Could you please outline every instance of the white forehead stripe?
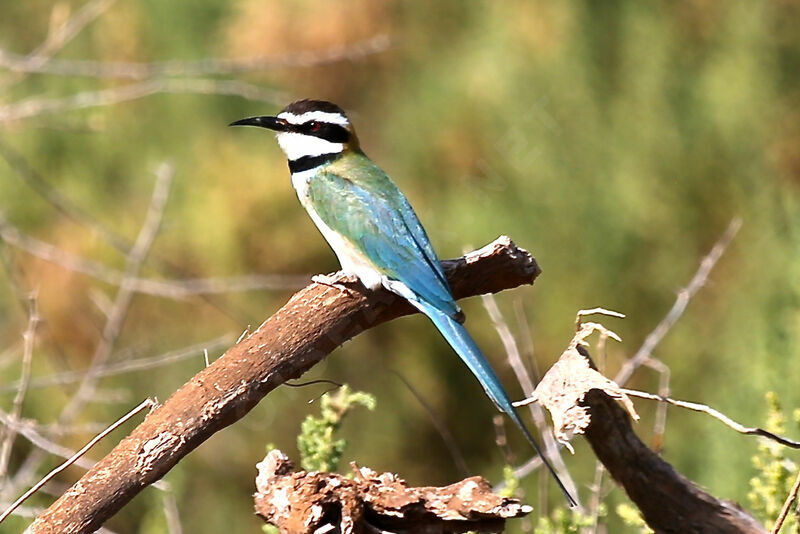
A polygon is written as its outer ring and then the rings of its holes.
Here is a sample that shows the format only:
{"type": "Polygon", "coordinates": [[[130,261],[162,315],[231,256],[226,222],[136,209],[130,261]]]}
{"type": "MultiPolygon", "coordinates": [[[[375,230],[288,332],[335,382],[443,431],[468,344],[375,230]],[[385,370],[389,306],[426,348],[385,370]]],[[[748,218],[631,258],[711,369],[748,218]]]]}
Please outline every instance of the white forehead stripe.
{"type": "Polygon", "coordinates": [[[333,113],[320,111],[311,111],[298,115],[288,112],[283,112],[277,115],[278,118],[283,119],[292,124],[298,125],[313,120],[328,123],[337,124],[345,126],[349,124],[348,118],[339,113],[333,113]]]}
{"type": "Polygon", "coordinates": [[[281,148],[286,155],[288,160],[293,161],[307,156],[312,157],[319,156],[324,154],[339,153],[343,151],[344,147],[343,143],[335,143],[316,137],[294,132],[279,132],[276,137],[281,148]]]}

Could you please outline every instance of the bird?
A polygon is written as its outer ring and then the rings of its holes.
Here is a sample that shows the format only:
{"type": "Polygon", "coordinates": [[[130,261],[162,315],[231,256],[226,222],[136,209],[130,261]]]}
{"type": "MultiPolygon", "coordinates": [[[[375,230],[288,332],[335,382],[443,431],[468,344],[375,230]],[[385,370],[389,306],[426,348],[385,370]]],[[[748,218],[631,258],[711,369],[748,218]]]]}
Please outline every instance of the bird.
{"type": "Polygon", "coordinates": [[[382,287],[403,298],[429,318],[475,376],[498,409],[508,415],[543,461],[571,506],[578,505],[521,419],[490,364],[464,326],[464,315],[454,298],[438,258],[418,217],[407,199],[391,178],[363,152],[352,124],[342,107],[328,101],[306,99],[292,102],[275,116],[254,116],[234,121],[228,126],[254,126],[274,131],[279,145],[287,158],[292,184],[301,203],[338,258],[345,276],[356,277],[368,290],[377,290],[382,287]]]}

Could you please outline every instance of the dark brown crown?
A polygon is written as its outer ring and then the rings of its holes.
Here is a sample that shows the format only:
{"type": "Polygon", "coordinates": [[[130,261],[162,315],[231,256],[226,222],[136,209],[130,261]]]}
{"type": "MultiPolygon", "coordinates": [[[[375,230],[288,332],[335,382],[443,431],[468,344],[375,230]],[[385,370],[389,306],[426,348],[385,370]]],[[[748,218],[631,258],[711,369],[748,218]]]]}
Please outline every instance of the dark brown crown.
{"type": "Polygon", "coordinates": [[[296,115],[301,115],[304,113],[314,111],[319,111],[329,113],[337,113],[346,116],[344,110],[335,104],[327,101],[304,99],[292,103],[282,110],[282,112],[287,112],[296,115]]]}

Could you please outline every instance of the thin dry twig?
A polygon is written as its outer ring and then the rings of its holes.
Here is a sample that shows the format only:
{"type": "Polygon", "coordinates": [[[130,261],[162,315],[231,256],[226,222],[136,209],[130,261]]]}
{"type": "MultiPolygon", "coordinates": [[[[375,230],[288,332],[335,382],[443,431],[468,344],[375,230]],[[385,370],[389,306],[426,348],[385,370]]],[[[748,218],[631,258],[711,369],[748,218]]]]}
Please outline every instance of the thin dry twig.
{"type": "Polygon", "coordinates": [[[12,403],[12,408],[8,418],[12,425],[7,425],[0,453],[0,481],[6,480],[6,474],[11,453],[17,432],[12,424],[20,420],[23,405],[31,379],[31,368],[37,328],[40,321],[38,310],[38,299],[36,294],[31,294],[29,298],[29,318],[27,327],[23,335],[23,351],[21,377],[16,388],[16,393],[12,403]]]}
{"type": "MultiPolygon", "coordinates": [[[[17,73],[26,74],[31,72],[104,78],[130,79],[135,82],[113,88],[85,91],[67,96],[51,98],[35,97],[0,107],[0,122],[25,119],[48,113],[59,113],[63,111],[116,104],[162,93],[183,93],[237,96],[250,100],[280,104],[286,101],[286,95],[278,91],[240,81],[202,77],[246,72],[279,67],[310,67],[334,62],[359,59],[388,49],[392,43],[387,35],[378,35],[369,39],[320,51],[295,53],[272,57],[261,57],[246,59],[204,59],[193,61],[169,61],[146,63],[122,62],[104,62],[89,60],[53,60],[48,50],[40,49],[29,55],[19,55],[0,49],[0,66],[17,73]]],[[[55,41],[61,42],[62,33],[70,39],[83,27],[78,24],[66,24],[67,30],[59,34],[55,41]]],[[[95,0],[95,3],[109,3],[114,0],[95,0]]]]}
{"type": "Polygon", "coordinates": [[[272,56],[233,59],[211,58],[196,60],[172,60],[152,62],[106,62],[90,60],[50,60],[41,63],[35,55],[22,56],[0,49],[0,66],[15,72],[32,72],[58,75],[143,80],[161,77],[202,76],[228,75],[279,68],[296,67],[308,68],[343,61],[355,61],[391,48],[392,40],[388,35],[380,34],[364,40],[332,47],[322,51],[304,51],[272,56]]]}
{"type": "MultiPolygon", "coordinates": [[[[100,367],[96,372],[96,377],[102,378],[157,368],[195,357],[199,354],[218,350],[229,346],[233,339],[232,335],[225,335],[211,340],[186,347],[155,356],[135,359],[126,359],[100,367]]],[[[34,379],[30,381],[29,389],[34,389],[52,386],[74,383],[83,379],[85,374],[84,370],[66,372],[34,379]]],[[[20,382],[0,386],[0,392],[15,390],[20,382]]]]}
{"type": "Polygon", "coordinates": [[[183,529],[175,497],[173,491],[165,491],[162,496],[164,512],[166,520],[168,533],[171,534],[183,534],[183,529]]]}
{"type": "MultiPolygon", "coordinates": [[[[0,422],[11,428],[37,448],[52,455],[67,459],[72,457],[76,452],[51,440],[44,436],[28,421],[13,421],[10,416],[0,411],[0,422]]],[[[84,458],[79,458],[74,464],[85,469],[89,469],[96,463],[90,459],[84,458]]]]}
{"type": "Polygon", "coordinates": [[[102,432],[96,436],[80,449],[71,457],[50,472],[21,496],[4,511],[0,516],[0,524],[6,518],[21,504],[48,482],[65,469],[71,465],[99,441],[107,435],[115,430],[146,408],[152,408],[156,406],[156,402],[152,399],[148,398],[141,403],[102,432]]]}
{"type": "Polygon", "coordinates": [[[772,530],[771,529],[771,534],[778,534],[787,517],[792,505],[795,501],[800,491],[800,470],[798,474],[777,518],[772,530]]]}
{"type": "MultiPolygon", "coordinates": [[[[273,274],[251,274],[242,276],[224,277],[197,278],[178,280],[164,280],[136,277],[127,279],[129,285],[134,292],[178,300],[200,295],[260,290],[274,290],[297,289],[309,280],[308,276],[273,274]]],[[[125,273],[99,262],[76,255],[24,233],[9,223],[0,212],[0,238],[5,242],[34,256],[74,272],[86,275],[111,285],[119,286],[126,278],[125,273]]]]}
{"type": "Polygon", "coordinates": [[[281,93],[251,84],[234,80],[222,80],[199,78],[165,78],[143,81],[106,89],[79,92],[70,96],[49,98],[43,97],[34,97],[0,107],[0,122],[19,120],[50,113],[60,113],[70,110],[112,105],[142,98],[161,93],[181,93],[238,96],[250,100],[266,102],[274,104],[285,102],[286,97],[281,93]]]}
{"type": "MultiPolygon", "coordinates": [[[[665,437],[668,403],[659,403],[657,407],[654,419],[652,445],[654,452],[662,452],[665,437]]],[[[652,369],[658,373],[659,377],[659,385],[658,394],[665,398],[670,397],[670,385],[671,371],[669,367],[660,360],[651,356],[643,361],[643,365],[652,369]]]]}
{"type": "Polygon", "coordinates": [[[589,309],[582,309],[577,312],[575,321],[576,327],[576,331],[580,330],[582,322],[582,318],[591,315],[599,314],[602,315],[619,318],[626,318],[625,314],[615,311],[611,310],[601,307],[597,307],[589,309]]]}
{"type": "MultiPolygon", "coordinates": [[[[78,35],[86,27],[106,11],[117,0],[90,0],[77,11],[75,15],[57,27],[51,27],[44,41],[28,55],[24,56],[15,55],[18,65],[23,68],[10,70],[19,73],[16,78],[5,84],[6,87],[23,79],[29,72],[36,72],[44,68],[54,55],[78,35]]],[[[0,49],[0,63],[5,63],[5,52],[0,49]]],[[[57,4],[53,11],[54,15],[63,5],[57,4]]]]}
{"type": "Polygon", "coordinates": [[[747,427],[733,420],[724,414],[715,409],[703,404],[678,400],[663,396],[640,391],[622,388],[623,392],[630,396],[662,402],[699,412],[705,413],[715,418],[734,430],[743,434],[760,436],[775,441],[780,444],[795,449],[800,449],[800,441],[796,441],[773,433],[757,427],[747,427]]]}
{"type": "MultiPolygon", "coordinates": [[[[157,169],[155,184],[150,204],[138,236],[126,259],[125,277],[121,282],[108,317],[90,363],[76,391],[61,411],[57,420],[59,425],[65,425],[73,421],[83,407],[91,398],[96,390],[99,378],[98,373],[105,365],[111,355],[125,320],[133,297],[132,280],[136,278],[159,230],[175,169],[163,162],[157,169]]],[[[30,453],[15,474],[13,486],[17,488],[28,484],[35,475],[46,456],[39,448],[30,453]]]]}
{"type": "Polygon", "coordinates": [[[470,471],[459,446],[443,419],[427,401],[421,393],[400,373],[394,370],[390,370],[406,387],[428,414],[433,424],[449,452],[454,463],[462,476],[468,476],[470,471]]]}
{"type": "Polygon", "coordinates": [[[535,348],[530,324],[521,298],[518,297],[513,299],[513,304],[518,333],[520,338],[521,352],[525,366],[531,370],[531,378],[534,383],[538,383],[541,377],[541,374],[535,354],[535,348]]]}
{"type": "MultiPolygon", "coordinates": [[[[495,298],[491,295],[482,295],[482,302],[501,340],[511,367],[527,399],[534,395],[535,387],[529,373],[522,360],[518,346],[498,306],[495,298]]],[[[531,403],[528,407],[544,443],[544,450],[570,494],[574,496],[578,495],[577,488],[560,454],[558,446],[547,423],[545,414],[541,406],[537,403],[531,403]]]]}
{"type": "Polygon", "coordinates": [[[127,254],[132,245],[128,239],[101,224],[94,217],[66,195],[60,190],[52,186],[44,176],[17,150],[0,138],[0,155],[14,172],[12,176],[17,178],[41,197],[67,219],[88,228],[104,241],[123,254],[127,254]]]}
{"type": "Polygon", "coordinates": [[[63,409],[59,417],[60,422],[71,420],[89,399],[97,384],[97,373],[105,364],[112,352],[125,320],[134,294],[131,281],[137,277],[146,257],[154,242],[160,227],[174,173],[173,167],[163,162],[156,171],[156,182],[149,207],[137,239],[127,258],[124,278],[121,283],[108,319],[103,330],[102,335],[86,373],[76,393],[63,409]]]}
{"type": "Polygon", "coordinates": [[[600,513],[602,498],[603,481],[606,470],[603,464],[598,460],[595,467],[595,474],[592,485],[590,487],[591,494],[589,500],[587,516],[592,519],[592,525],[581,531],[584,533],[593,534],[597,533],[600,526],[600,513]]]}
{"type": "Polygon", "coordinates": [[[263,290],[295,290],[300,288],[309,280],[311,276],[280,274],[250,274],[238,276],[198,278],[178,280],[161,280],[138,278],[133,281],[133,288],[137,292],[179,300],[194,296],[263,290]]]}
{"type": "Polygon", "coordinates": [[[693,297],[706,283],[710,273],[742,226],[742,218],[735,217],[729,224],[725,231],[709,252],[701,261],[698,269],[686,287],[679,291],[676,299],[672,307],[664,318],[646,338],[639,350],[628,360],[624,363],[614,380],[620,386],[624,385],[630,378],[635,370],[642,365],[652,352],[682,315],[693,297]]]}
{"type": "Polygon", "coordinates": [[[72,40],[92,22],[98,18],[114,4],[117,0],[90,0],[85,4],[67,21],[56,28],[51,28],[44,42],[35,48],[30,55],[24,57],[24,61],[32,67],[36,65],[42,66],[48,62],[52,56],[72,40]]]}
{"type": "Polygon", "coordinates": [[[511,464],[513,460],[513,454],[508,445],[508,440],[505,425],[505,419],[503,415],[499,413],[493,415],[492,420],[495,436],[495,444],[500,450],[503,455],[504,460],[507,464],[511,464]]]}

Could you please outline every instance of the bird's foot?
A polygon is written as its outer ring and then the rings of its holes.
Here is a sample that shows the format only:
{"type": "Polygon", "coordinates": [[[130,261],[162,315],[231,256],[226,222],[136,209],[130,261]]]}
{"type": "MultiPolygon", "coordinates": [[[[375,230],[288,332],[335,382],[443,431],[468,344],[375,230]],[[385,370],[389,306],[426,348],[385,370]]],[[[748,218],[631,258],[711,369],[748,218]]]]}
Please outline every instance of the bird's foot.
{"type": "Polygon", "coordinates": [[[337,289],[343,292],[350,292],[351,290],[344,284],[353,284],[358,282],[358,277],[354,274],[343,271],[338,271],[331,274],[319,274],[312,276],[312,281],[316,283],[337,289]]]}

